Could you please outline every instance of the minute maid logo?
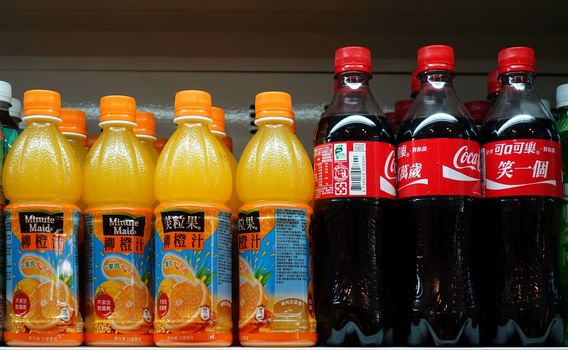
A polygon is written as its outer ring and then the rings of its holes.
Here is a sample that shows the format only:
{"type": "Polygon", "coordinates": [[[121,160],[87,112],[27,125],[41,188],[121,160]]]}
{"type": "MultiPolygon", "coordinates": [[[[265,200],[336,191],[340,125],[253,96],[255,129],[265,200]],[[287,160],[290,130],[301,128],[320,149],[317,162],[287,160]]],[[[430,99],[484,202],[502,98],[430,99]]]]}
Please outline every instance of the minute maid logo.
{"type": "Polygon", "coordinates": [[[347,145],[344,143],[340,143],[342,144],[334,144],[334,160],[339,161],[343,161],[347,160],[347,145]]]}

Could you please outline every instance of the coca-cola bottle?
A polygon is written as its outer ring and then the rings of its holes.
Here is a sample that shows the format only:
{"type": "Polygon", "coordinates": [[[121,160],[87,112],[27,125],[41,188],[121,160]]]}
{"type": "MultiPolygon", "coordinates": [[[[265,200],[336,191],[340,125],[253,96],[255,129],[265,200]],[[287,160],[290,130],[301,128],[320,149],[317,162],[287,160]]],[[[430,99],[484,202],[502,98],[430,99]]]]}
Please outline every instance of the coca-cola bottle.
{"type": "Polygon", "coordinates": [[[456,95],[452,82],[454,75],[454,52],[451,47],[442,45],[424,46],[418,50],[418,77],[421,82],[420,90],[406,116],[397,135],[398,188],[399,222],[405,245],[400,247],[399,272],[401,278],[404,301],[397,312],[400,316],[397,337],[411,345],[473,345],[479,342],[476,296],[471,269],[471,238],[476,206],[480,193],[479,147],[477,130],[465,108],[456,95]]]}
{"type": "Polygon", "coordinates": [[[529,47],[511,47],[500,51],[498,58],[501,87],[499,94],[480,132],[482,148],[484,207],[484,220],[487,224],[485,230],[484,276],[487,299],[484,304],[487,314],[484,330],[488,340],[498,345],[559,345],[562,339],[563,323],[560,314],[560,299],[558,262],[559,236],[562,198],[561,157],[560,140],[552,117],[540,102],[533,85],[535,74],[535,52],[529,47]]]}
{"type": "Polygon", "coordinates": [[[335,76],[337,87],[333,99],[322,116],[315,134],[314,149],[315,192],[314,219],[316,310],[318,325],[318,337],[324,345],[378,345],[390,343],[392,339],[393,305],[389,288],[393,285],[387,268],[391,267],[390,258],[396,211],[395,162],[394,136],[381,108],[374,99],[369,86],[372,77],[370,50],[362,47],[345,47],[337,50],[335,56],[335,76]]]}
{"type": "Polygon", "coordinates": [[[487,76],[487,100],[492,104],[494,103],[498,96],[501,85],[498,78],[499,76],[499,71],[500,70],[497,69],[490,71],[487,76]]]}

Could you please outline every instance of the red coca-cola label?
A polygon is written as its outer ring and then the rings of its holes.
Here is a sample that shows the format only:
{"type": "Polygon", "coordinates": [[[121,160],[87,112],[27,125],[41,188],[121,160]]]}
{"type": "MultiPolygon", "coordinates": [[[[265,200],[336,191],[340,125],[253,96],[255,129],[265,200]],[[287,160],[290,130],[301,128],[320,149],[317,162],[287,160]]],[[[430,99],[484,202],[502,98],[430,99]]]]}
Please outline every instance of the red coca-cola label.
{"type": "Polygon", "coordinates": [[[559,142],[537,139],[515,139],[492,142],[483,145],[481,154],[484,160],[483,183],[483,189],[484,197],[491,198],[509,196],[539,196],[562,197],[561,152],[561,146],[559,142]]]}
{"type": "Polygon", "coordinates": [[[320,199],[350,197],[368,197],[396,199],[396,183],[395,150],[394,146],[388,143],[372,141],[346,141],[328,143],[316,146],[314,150],[315,199],[320,199]]]}
{"type": "Polygon", "coordinates": [[[465,196],[480,197],[480,148],[478,143],[474,141],[452,138],[434,138],[409,141],[400,144],[397,149],[398,175],[398,198],[404,198],[422,196],[442,195],[453,196],[465,196]]]}

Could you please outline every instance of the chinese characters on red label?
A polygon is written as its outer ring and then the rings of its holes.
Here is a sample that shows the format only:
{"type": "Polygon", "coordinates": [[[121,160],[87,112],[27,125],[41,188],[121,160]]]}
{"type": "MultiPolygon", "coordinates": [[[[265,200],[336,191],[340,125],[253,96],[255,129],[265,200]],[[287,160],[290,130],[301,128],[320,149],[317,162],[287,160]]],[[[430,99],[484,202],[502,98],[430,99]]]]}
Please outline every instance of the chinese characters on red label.
{"type": "Polygon", "coordinates": [[[453,138],[437,138],[408,141],[399,145],[397,149],[398,175],[398,198],[404,198],[420,196],[441,195],[466,196],[480,197],[480,167],[479,144],[473,141],[453,138]]]}
{"type": "Polygon", "coordinates": [[[396,199],[396,186],[395,149],[393,145],[382,142],[356,141],[345,141],[328,143],[316,146],[314,152],[315,199],[322,199],[344,197],[373,197],[396,199]]]}
{"type": "Polygon", "coordinates": [[[488,143],[483,146],[481,151],[485,166],[483,177],[483,184],[484,196],[488,198],[508,196],[539,196],[562,197],[561,164],[561,147],[559,142],[536,139],[519,139],[517,140],[507,140],[488,143]]]}

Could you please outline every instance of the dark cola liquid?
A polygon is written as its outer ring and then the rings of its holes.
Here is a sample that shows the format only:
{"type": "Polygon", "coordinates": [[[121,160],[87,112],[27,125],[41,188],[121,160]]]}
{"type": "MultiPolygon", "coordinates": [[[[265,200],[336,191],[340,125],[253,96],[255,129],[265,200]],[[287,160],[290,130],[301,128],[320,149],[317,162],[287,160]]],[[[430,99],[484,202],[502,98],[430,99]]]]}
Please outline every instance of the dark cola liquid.
{"type": "MultiPolygon", "coordinates": [[[[474,345],[479,343],[479,332],[472,266],[473,236],[478,232],[474,224],[478,210],[479,201],[471,197],[457,196],[431,196],[399,199],[399,224],[401,228],[397,249],[400,253],[396,264],[400,266],[399,279],[401,293],[398,300],[397,339],[411,345],[474,345]]],[[[432,138],[456,138],[473,140],[477,139],[476,129],[472,122],[465,118],[459,118],[452,122],[437,121],[430,124],[423,117],[404,121],[398,133],[398,143],[414,140],[432,138]]]]}
{"type": "MultiPolygon", "coordinates": [[[[485,258],[482,262],[484,279],[484,307],[486,314],[484,325],[484,338],[493,343],[511,345],[559,345],[563,336],[562,321],[560,317],[560,309],[561,295],[559,290],[558,251],[562,200],[558,198],[537,196],[533,197],[506,197],[483,200],[485,228],[484,232],[485,250],[485,258]]],[[[559,137],[554,128],[552,119],[534,119],[530,124],[518,123],[497,132],[507,120],[497,120],[486,123],[482,130],[481,139],[482,143],[510,139],[542,139],[559,141],[559,137]]]]}
{"type": "MultiPolygon", "coordinates": [[[[387,344],[392,341],[392,331],[394,307],[389,289],[393,284],[390,278],[391,272],[386,267],[391,267],[392,239],[396,222],[395,200],[372,198],[338,198],[335,199],[316,200],[314,208],[314,239],[316,243],[315,258],[316,308],[319,340],[324,344],[333,345],[376,345],[387,344]]],[[[315,146],[328,142],[361,140],[394,143],[394,138],[386,119],[373,116],[364,116],[376,126],[349,121],[349,116],[324,116],[320,121],[316,135],[315,146]]]]}

